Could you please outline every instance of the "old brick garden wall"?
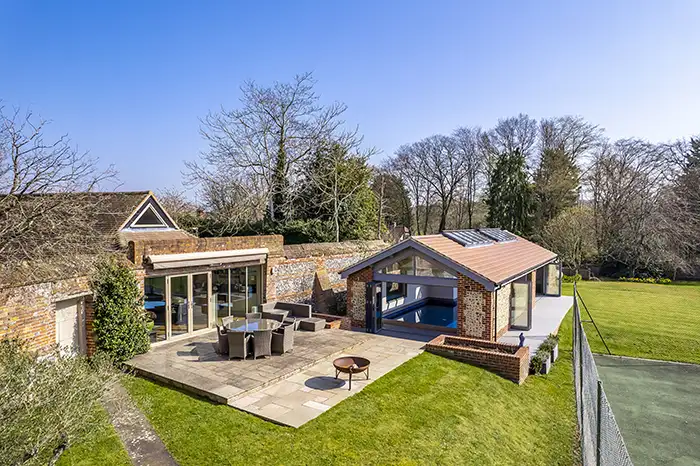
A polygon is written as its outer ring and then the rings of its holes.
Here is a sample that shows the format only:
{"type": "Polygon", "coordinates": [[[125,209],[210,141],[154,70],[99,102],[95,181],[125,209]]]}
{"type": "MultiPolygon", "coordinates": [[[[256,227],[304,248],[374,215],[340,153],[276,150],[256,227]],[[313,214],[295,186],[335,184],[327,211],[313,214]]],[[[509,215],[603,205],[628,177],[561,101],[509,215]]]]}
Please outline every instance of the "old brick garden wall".
{"type": "Polygon", "coordinates": [[[14,287],[8,287],[0,290],[0,338],[17,338],[26,341],[29,349],[43,353],[50,351],[56,343],[56,323],[55,314],[57,302],[89,294],[88,278],[83,276],[64,279],[52,282],[47,282],[14,287]]]}
{"type": "MultiPolygon", "coordinates": [[[[240,249],[265,248],[269,249],[265,282],[265,296],[267,301],[274,300],[311,303],[314,307],[314,311],[323,313],[344,311],[346,285],[339,275],[340,270],[385,247],[385,243],[378,241],[359,241],[283,246],[283,238],[279,235],[211,238],[195,238],[179,240],[130,242],[125,254],[135,265],[137,277],[141,279],[147,274],[143,258],[149,254],[165,254],[240,249]]],[[[26,340],[30,349],[44,353],[52,349],[56,342],[56,302],[85,296],[86,337],[89,354],[95,349],[92,331],[92,309],[87,276],[79,276],[17,286],[7,286],[0,289],[0,338],[18,338],[26,340]]]]}

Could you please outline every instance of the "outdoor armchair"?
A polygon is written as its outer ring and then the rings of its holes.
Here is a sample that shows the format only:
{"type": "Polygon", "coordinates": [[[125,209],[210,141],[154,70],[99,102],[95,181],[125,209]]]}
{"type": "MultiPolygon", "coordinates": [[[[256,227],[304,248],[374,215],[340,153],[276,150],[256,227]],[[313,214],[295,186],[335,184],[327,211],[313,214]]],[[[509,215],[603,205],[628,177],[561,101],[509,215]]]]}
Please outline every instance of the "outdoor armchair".
{"type": "Polygon", "coordinates": [[[272,330],[253,330],[253,357],[256,358],[262,356],[271,356],[271,350],[272,330]]]}
{"type": "Polygon", "coordinates": [[[216,327],[217,331],[217,339],[218,337],[217,346],[217,353],[224,355],[229,355],[229,346],[227,334],[225,327],[220,327],[217,323],[216,327]]]}
{"type": "Polygon", "coordinates": [[[293,326],[283,326],[272,333],[272,342],[271,340],[272,348],[272,352],[282,354],[289,351],[293,350],[294,336],[294,330],[293,326]]]}
{"type": "Polygon", "coordinates": [[[229,359],[238,358],[245,359],[248,354],[248,344],[251,337],[243,332],[227,332],[226,334],[228,339],[229,353],[229,359]]]}

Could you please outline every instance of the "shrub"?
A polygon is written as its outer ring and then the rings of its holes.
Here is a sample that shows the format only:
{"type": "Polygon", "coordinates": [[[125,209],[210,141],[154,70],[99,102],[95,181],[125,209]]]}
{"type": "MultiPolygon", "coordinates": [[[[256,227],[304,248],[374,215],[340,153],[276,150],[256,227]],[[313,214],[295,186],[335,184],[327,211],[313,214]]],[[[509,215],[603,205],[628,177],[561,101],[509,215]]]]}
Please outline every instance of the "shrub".
{"type": "Polygon", "coordinates": [[[101,354],[89,360],[83,356],[62,356],[57,348],[49,357],[39,357],[26,349],[26,345],[17,340],[0,340],[0,464],[53,464],[70,445],[86,439],[94,430],[94,424],[98,422],[100,397],[117,380],[118,374],[112,367],[112,363],[101,354]]]}
{"type": "Polygon", "coordinates": [[[618,281],[627,282],[641,283],[660,284],[671,284],[673,280],[666,278],[642,277],[623,277],[618,277],[618,281]]]}
{"type": "Polygon", "coordinates": [[[583,277],[578,273],[573,276],[567,275],[563,275],[563,282],[566,283],[572,283],[580,281],[583,277]]]}
{"type": "Polygon", "coordinates": [[[149,329],[152,325],[143,307],[143,296],[133,270],[115,259],[111,258],[99,263],[90,283],[95,298],[94,307],[94,329],[96,346],[98,350],[106,353],[116,362],[122,362],[149,350],[150,346],[149,329]]]}
{"type": "Polygon", "coordinates": [[[548,351],[540,346],[534,356],[532,356],[530,363],[530,367],[532,372],[537,375],[541,373],[541,371],[544,366],[546,361],[550,359],[550,355],[551,349],[548,351]]]}

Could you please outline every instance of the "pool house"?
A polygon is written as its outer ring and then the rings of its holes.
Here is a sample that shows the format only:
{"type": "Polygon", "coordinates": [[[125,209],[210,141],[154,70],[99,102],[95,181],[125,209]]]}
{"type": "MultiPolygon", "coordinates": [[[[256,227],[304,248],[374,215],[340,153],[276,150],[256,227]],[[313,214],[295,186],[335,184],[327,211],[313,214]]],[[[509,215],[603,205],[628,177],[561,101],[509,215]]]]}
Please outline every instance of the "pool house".
{"type": "Polygon", "coordinates": [[[508,231],[490,228],[441,232],[441,234],[411,237],[343,270],[340,277],[348,279],[347,309],[354,325],[364,327],[371,332],[379,332],[388,326],[433,330],[443,333],[494,341],[517,337],[522,332],[526,338],[538,339],[557,329],[562,318],[570,306],[570,299],[561,295],[561,266],[556,254],[508,231]]]}

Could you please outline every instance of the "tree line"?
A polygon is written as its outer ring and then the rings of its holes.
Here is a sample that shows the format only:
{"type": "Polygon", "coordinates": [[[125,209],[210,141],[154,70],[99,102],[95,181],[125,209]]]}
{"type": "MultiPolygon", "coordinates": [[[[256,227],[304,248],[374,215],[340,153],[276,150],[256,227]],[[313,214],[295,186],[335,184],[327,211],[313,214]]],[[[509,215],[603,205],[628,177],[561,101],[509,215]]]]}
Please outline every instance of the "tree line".
{"type": "MultiPolygon", "coordinates": [[[[240,103],[232,109],[223,108],[202,117],[200,132],[208,147],[196,160],[186,164],[183,183],[196,191],[196,202],[171,189],[159,195],[181,226],[203,236],[278,233],[289,243],[388,238],[393,227],[406,228],[413,234],[432,234],[443,230],[489,226],[503,228],[535,241],[559,253],[567,265],[576,268],[585,263],[601,265],[606,273],[627,275],[697,273],[700,244],[700,141],[697,137],[658,144],[637,138],[610,140],[602,128],[575,115],[537,120],[523,114],[499,120],[493,128],[465,127],[404,144],[376,166],[369,163],[378,150],[366,146],[358,128],[349,128],[343,119],[347,106],[338,102],[322,106],[312,74],[302,74],[287,82],[263,86],[251,81],[242,85],[240,103]]],[[[97,251],[105,246],[74,210],[70,199],[58,196],[38,196],[44,193],[92,190],[114,177],[114,172],[97,170],[95,160],[74,149],[66,137],[44,142],[45,121],[18,110],[4,113],[0,107],[0,201],[0,248],[7,263],[18,265],[55,255],[58,249],[46,245],[62,244],[61,251],[97,251]],[[25,194],[32,194],[31,203],[18,202],[25,194]],[[72,221],[81,227],[63,228],[72,221]]]]}
{"type": "Polygon", "coordinates": [[[446,230],[487,226],[503,228],[547,246],[560,254],[567,265],[577,269],[584,263],[601,265],[610,273],[668,275],[692,271],[697,264],[700,232],[700,200],[697,192],[699,139],[653,143],[638,138],[610,140],[601,127],[575,115],[536,120],[524,114],[499,120],[493,128],[465,127],[405,144],[375,167],[368,160],[378,151],[363,148],[363,139],[357,128],[348,129],[342,118],[347,107],[340,103],[320,105],[311,73],[297,76],[291,83],[276,83],[269,87],[246,81],[238,108],[211,113],[202,119],[201,133],[209,147],[198,160],[187,164],[186,183],[197,189],[200,205],[192,206],[170,192],[164,197],[183,224],[203,235],[282,233],[286,242],[309,242],[383,238],[393,226],[407,227],[412,234],[431,234],[446,230]]]}

